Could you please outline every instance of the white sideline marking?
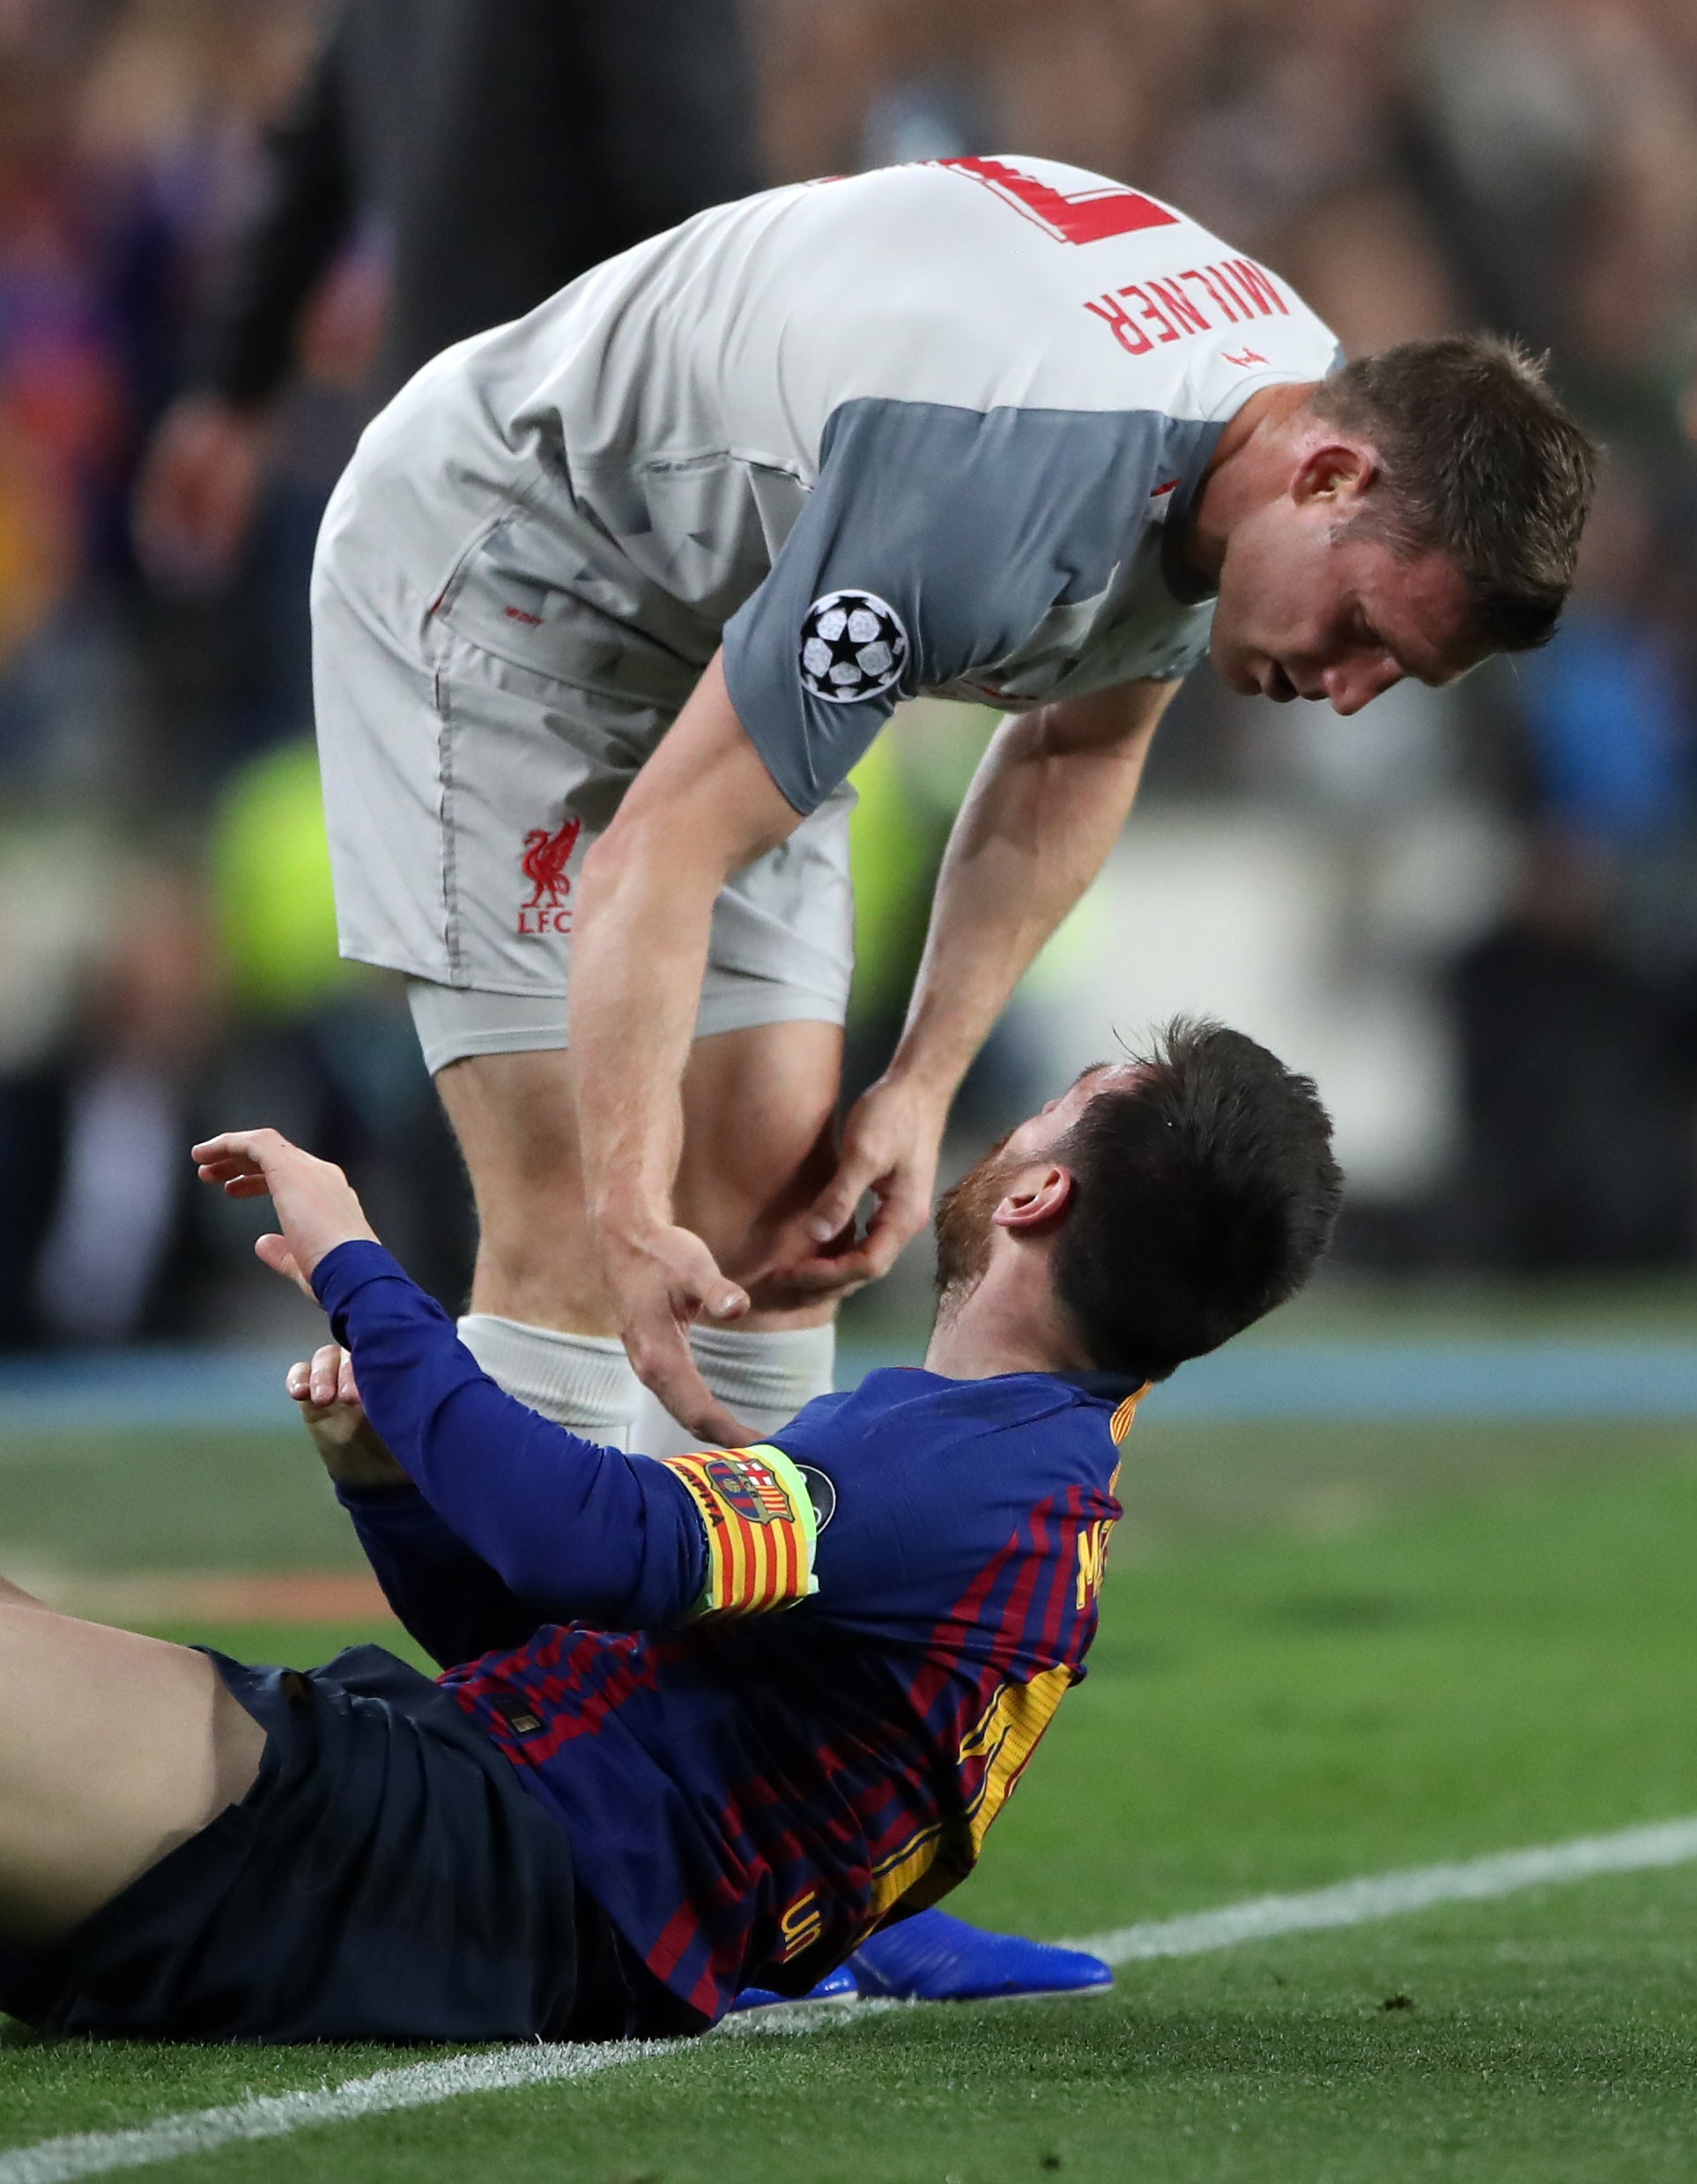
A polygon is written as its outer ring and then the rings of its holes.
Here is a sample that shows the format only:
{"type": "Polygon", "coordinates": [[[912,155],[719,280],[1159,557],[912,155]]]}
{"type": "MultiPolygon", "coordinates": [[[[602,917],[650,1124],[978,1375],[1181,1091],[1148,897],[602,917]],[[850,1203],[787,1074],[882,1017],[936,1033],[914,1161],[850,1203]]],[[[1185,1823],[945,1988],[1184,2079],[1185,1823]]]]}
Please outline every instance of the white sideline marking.
{"type": "Polygon", "coordinates": [[[1567,1843],[1352,1880],[1303,1894],[1266,1896],[1212,1911],[1109,1930],[1070,1943],[1114,1964],[1193,1955],[1291,1933],[1352,1926],[1447,1903],[1486,1900],[1540,1885],[1567,1883],[1597,1876],[1668,1866],[1697,1860],[1697,1817],[1572,1840],[1567,1843]]]}
{"type": "MultiPolygon", "coordinates": [[[[382,2071],[335,2086],[256,2097],[123,2130],[61,2136],[0,2154],[0,2184],[57,2184],[292,2133],[306,2128],[425,2106],[463,2095],[587,2078],[608,2069],[692,2050],[696,2041],[677,2039],[582,2047],[538,2042],[382,2071]]],[[[1697,1817],[1465,1861],[1367,1876],[1304,1894],[1265,1897],[1211,1911],[1115,1929],[1072,1943],[1116,1964],[1197,1954],[1291,1933],[1351,1927],[1442,1904],[1493,1899],[1530,1888],[1697,1861],[1697,1817]]],[[[730,2022],[723,2032],[734,2036],[834,2028],[900,2004],[865,2002],[851,2005],[793,2006],[730,2022]]]]}
{"type": "Polygon", "coordinates": [[[537,2043],[382,2071],[331,2087],[249,2098],[239,2103],[178,2115],[127,2130],[61,2136],[0,2156],[0,2177],[5,2184],[57,2184],[244,2143],[283,2136],[302,2128],[427,2105],[468,2093],[498,2091],[536,2083],[584,2078],[616,2063],[645,2059],[682,2047],[684,2041],[661,2041],[588,2047],[537,2043]]]}

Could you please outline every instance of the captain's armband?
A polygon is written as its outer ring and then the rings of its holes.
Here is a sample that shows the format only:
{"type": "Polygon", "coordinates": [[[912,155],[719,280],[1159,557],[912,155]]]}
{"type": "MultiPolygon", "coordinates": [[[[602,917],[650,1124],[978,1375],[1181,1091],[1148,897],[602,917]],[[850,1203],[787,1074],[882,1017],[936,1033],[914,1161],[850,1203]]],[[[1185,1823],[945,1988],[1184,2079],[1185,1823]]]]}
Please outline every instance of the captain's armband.
{"type": "Polygon", "coordinates": [[[681,1481],[704,1519],[708,1550],[708,1580],[693,1615],[730,1617],[769,1612],[793,1605],[819,1589],[813,1566],[818,1523],[805,1482],[792,1461],[774,1446],[760,1445],[745,1450],[683,1455],[661,1460],[681,1481]]]}

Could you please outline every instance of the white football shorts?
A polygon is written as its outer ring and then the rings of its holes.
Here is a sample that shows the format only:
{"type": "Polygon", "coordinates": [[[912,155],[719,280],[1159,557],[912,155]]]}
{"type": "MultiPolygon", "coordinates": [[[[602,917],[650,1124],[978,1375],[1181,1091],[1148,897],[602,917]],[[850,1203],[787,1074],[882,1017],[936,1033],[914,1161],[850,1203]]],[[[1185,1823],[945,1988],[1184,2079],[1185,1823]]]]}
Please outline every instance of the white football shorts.
{"type": "MultiPolygon", "coordinates": [[[[432,1073],[464,1055],[567,1047],[574,897],[584,854],[671,721],[667,709],[589,686],[607,651],[605,624],[586,613],[586,684],[538,674],[472,643],[350,549],[359,525],[327,524],[313,577],[315,708],[342,955],[405,972],[415,1023],[432,1073]]],[[[733,875],[715,906],[696,1036],[785,1020],[844,1021],[853,965],[853,903],[848,865],[848,817],[855,793],[844,787],[804,821],[784,843],[733,875]]]]}

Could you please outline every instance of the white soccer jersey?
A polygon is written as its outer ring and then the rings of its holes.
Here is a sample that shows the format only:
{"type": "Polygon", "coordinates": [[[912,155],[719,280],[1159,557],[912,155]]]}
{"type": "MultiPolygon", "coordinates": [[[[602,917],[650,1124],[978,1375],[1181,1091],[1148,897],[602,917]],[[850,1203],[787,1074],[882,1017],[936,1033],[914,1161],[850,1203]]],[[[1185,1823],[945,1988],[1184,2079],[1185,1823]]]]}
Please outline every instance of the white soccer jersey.
{"type": "Polygon", "coordinates": [[[899,699],[923,689],[1017,708],[1130,680],[1181,676],[1205,653],[1212,603],[1179,593],[1162,551],[1165,526],[1182,521],[1226,422],[1260,387],[1322,378],[1337,362],[1337,339],[1278,279],[1168,206],[1087,172],[1045,160],[974,157],[782,189],[710,211],[588,274],[525,318],[447,352],[371,427],[357,464],[360,491],[333,506],[327,525],[376,524],[404,591],[470,641],[517,665],[582,687],[675,711],[723,637],[731,699],[776,782],[798,811],[811,812],[841,783],[899,699]]]}

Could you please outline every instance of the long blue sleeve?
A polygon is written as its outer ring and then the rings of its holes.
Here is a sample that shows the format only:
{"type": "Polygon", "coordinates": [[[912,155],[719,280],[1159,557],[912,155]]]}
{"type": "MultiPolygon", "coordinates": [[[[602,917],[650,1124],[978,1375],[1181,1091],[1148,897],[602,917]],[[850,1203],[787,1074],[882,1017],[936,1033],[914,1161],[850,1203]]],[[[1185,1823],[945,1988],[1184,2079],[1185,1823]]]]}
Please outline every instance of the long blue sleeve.
{"type": "Polygon", "coordinates": [[[490,1566],[461,1541],[411,1484],[367,1489],[337,1488],[366,1556],[396,1616],[418,1643],[444,1668],[462,1666],[489,1652],[522,1645],[545,1620],[537,1608],[519,1600],[490,1566]]]}
{"type": "Polygon", "coordinates": [[[604,1629],[653,1629],[683,1621],[701,1598],[708,1576],[703,1519],[678,1476],[659,1462],[595,1445],[546,1421],[500,1390],[459,1341],[452,1323],[378,1244],[356,1241],[327,1253],[314,1274],[314,1289],[330,1316],[335,1338],[351,1349],[364,1404],[377,1432],[449,1530],[493,1571],[514,1596],[537,1608],[538,1621],[584,1621],[604,1629]]]}

